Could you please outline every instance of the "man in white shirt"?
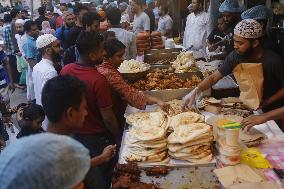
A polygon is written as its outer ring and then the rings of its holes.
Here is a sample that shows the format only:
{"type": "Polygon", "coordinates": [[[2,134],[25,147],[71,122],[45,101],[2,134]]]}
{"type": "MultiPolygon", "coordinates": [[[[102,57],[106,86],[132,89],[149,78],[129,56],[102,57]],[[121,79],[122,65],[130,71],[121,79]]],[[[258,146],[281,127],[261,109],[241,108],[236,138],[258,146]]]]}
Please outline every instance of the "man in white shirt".
{"type": "Polygon", "coordinates": [[[39,50],[41,51],[42,55],[42,59],[39,63],[34,66],[32,75],[34,84],[34,89],[36,100],[36,104],[42,105],[41,104],[41,96],[42,90],[46,82],[50,79],[57,76],[58,74],[53,65],[53,60],[59,56],[57,55],[60,55],[62,51],[59,40],[51,34],[45,34],[40,36],[39,36],[36,41],[36,45],[39,50]]]}
{"type": "Polygon", "coordinates": [[[108,21],[110,24],[110,29],[107,31],[113,31],[115,34],[117,39],[119,40],[126,46],[124,58],[126,60],[135,59],[136,57],[136,38],[133,32],[130,32],[124,29],[122,29],[120,24],[121,14],[120,10],[117,8],[113,8],[107,12],[107,17],[108,21]]]}
{"type": "Polygon", "coordinates": [[[208,13],[203,10],[204,4],[203,0],[194,0],[192,1],[192,5],[191,7],[193,12],[192,13],[188,15],[184,34],[183,45],[186,48],[192,47],[192,50],[198,51],[203,50],[205,50],[206,46],[206,41],[207,37],[209,34],[207,33],[208,27],[209,17],[208,13]]]}
{"type": "Polygon", "coordinates": [[[161,5],[159,8],[159,15],[160,17],[158,23],[158,31],[161,32],[162,36],[169,37],[173,36],[172,35],[173,20],[172,19],[168,14],[168,6],[166,5],[161,5]]]}
{"type": "Polygon", "coordinates": [[[144,12],[144,5],[146,4],[145,0],[132,0],[131,3],[131,4],[132,9],[135,13],[133,24],[133,31],[136,36],[139,32],[145,31],[148,32],[150,31],[150,19],[148,15],[144,12]]]}

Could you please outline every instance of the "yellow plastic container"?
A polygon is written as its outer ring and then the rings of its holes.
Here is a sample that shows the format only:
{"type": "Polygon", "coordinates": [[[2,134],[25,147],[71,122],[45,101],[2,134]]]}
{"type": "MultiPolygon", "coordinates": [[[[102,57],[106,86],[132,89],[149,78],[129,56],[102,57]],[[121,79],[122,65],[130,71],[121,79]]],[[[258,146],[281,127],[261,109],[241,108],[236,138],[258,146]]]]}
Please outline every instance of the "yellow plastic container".
{"type": "Polygon", "coordinates": [[[262,155],[260,151],[255,148],[249,148],[241,154],[241,163],[249,165],[250,167],[257,168],[272,168],[272,167],[267,159],[262,155]]]}

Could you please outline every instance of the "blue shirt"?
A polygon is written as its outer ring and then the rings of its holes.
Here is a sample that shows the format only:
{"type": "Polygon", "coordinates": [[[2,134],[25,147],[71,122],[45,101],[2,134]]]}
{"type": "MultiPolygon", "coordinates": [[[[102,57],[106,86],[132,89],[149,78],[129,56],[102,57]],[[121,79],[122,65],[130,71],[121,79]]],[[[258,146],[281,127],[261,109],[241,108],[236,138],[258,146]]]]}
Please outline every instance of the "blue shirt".
{"type": "Polygon", "coordinates": [[[64,51],[67,47],[67,37],[69,32],[71,28],[64,26],[62,26],[56,30],[56,37],[59,41],[60,39],[61,45],[61,46],[63,49],[64,51]]]}
{"type": "Polygon", "coordinates": [[[27,59],[33,59],[37,63],[41,60],[39,51],[36,46],[36,39],[35,39],[32,37],[27,35],[27,39],[23,46],[23,48],[26,60],[27,59]]]}

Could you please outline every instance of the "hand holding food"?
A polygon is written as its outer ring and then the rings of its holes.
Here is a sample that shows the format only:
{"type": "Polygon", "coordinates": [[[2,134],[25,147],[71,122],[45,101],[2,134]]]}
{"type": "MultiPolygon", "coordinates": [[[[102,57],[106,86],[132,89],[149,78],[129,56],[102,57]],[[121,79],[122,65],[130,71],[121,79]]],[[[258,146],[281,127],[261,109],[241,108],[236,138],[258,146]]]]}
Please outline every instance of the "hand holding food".
{"type": "Polygon", "coordinates": [[[106,162],[110,160],[116,153],[116,145],[110,145],[106,147],[105,147],[101,155],[104,162],[106,162]]]}
{"type": "Polygon", "coordinates": [[[241,128],[245,129],[250,130],[253,126],[261,124],[266,122],[267,121],[265,115],[252,115],[246,118],[242,121],[242,125],[243,127],[241,128]]]}
{"type": "Polygon", "coordinates": [[[185,96],[183,100],[184,102],[182,108],[184,110],[186,110],[188,108],[190,109],[197,99],[200,94],[200,92],[197,86],[195,89],[191,91],[188,95],[185,96]]]}

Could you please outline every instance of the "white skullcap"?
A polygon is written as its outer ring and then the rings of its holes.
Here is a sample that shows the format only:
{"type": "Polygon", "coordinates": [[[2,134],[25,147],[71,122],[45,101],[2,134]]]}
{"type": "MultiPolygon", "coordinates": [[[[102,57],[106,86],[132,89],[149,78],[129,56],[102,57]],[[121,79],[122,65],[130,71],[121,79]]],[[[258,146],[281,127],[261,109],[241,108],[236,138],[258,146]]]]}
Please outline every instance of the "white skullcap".
{"type": "Polygon", "coordinates": [[[108,2],[108,0],[104,0],[103,3],[103,4],[107,4],[108,2]]]}
{"type": "Polygon", "coordinates": [[[24,25],[25,21],[26,20],[21,19],[17,19],[15,23],[15,24],[19,24],[24,25]]]}
{"type": "Polygon", "coordinates": [[[245,19],[243,20],[237,24],[234,30],[234,34],[243,38],[248,39],[255,39],[259,38],[263,36],[263,32],[262,27],[259,22],[255,21],[257,20],[249,19],[245,19]]]}
{"type": "Polygon", "coordinates": [[[51,134],[52,133],[45,133],[41,134],[37,134],[21,138],[10,145],[1,152],[0,159],[0,188],[3,189],[69,189],[80,183],[85,177],[90,167],[91,159],[90,160],[89,150],[85,148],[82,144],[68,136],[51,134]]]}
{"type": "Polygon", "coordinates": [[[39,36],[36,41],[36,46],[39,50],[40,49],[49,45],[58,39],[51,34],[44,34],[40,36],[39,36]]]}

